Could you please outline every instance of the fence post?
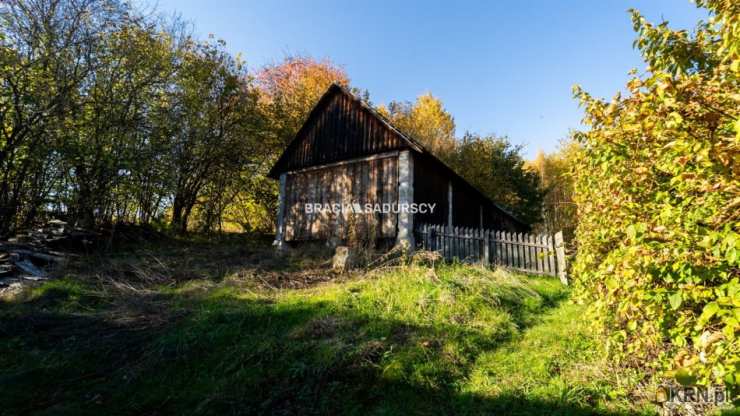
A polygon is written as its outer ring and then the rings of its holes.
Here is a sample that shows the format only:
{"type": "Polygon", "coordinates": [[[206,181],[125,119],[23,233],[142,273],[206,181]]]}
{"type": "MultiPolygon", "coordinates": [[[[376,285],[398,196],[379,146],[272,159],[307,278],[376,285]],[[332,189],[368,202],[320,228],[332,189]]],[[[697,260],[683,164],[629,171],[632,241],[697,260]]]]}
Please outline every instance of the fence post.
{"type": "Polygon", "coordinates": [[[505,263],[506,267],[513,267],[513,239],[512,237],[513,233],[509,232],[504,232],[504,239],[506,247],[506,259],[505,263]]]}
{"type": "Polygon", "coordinates": [[[439,250],[445,259],[450,260],[469,261],[472,255],[481,263],[488,267],[495,265],[523,270],[539,274],[556,275],[564,285],[568,285],[565,251],[565,244],[562,232],[558,232],[554,235],[540,235],[482,229],[467,227],[449,227],[442,225],[416,224],[415,233],[417,240],[426,250],[439,250]]]}
{"type": "Polygon", "coordinates": [[[490,266],[490,252],[489,254],[490,231],[488,230],[484,230],[483,233],[483,245],[484,243],[483,252],[483,262],[486,266],[490,266]]]}
{"type": "Polygon", "coordinates": [[[435,244],[436,249],[440,251],[443,257],[445,256],[444,235],[444,231],[442,227],[440,226],[436,226],[436,239],[435,244]]]}
{"type": "Polygon", "coordinates": [[[521,232],[520,232],[516,234],[516,247],[517,267],[523,269],[525,268],[524,264],[523,247],[522,242],[523,244],[523,236],[521,232]]]}
{"type": "Polygon", "coordinates": [[[537,238],[538,246],[538,271],[543,274],[546,274],[545,264],[546,258],[545,260],[546,250],[545,246],[546,240],[544,234],[538,234],[537,238]]]}
{"type": "Polygon", "coordinates": [[[560,231],[555,234],[555,248],[557,259],[558,276],[563,284],[568,285],[567,275],[566,270],[566,266],[565,249],[562,231],[560,231]]]}
{"type": "Polygon", "coordinates": [[[425,223],[422,228],[422,237],[421,239],[423,247],[421,248],[424,250],[429,250],[430,248],[429,236],[429,232],[427,224],[425,223]]]}
{"type": "Polygon", "coordinates": [[[460,227],[452,227],[452,237],[449,238],[452,243],[452,256],[450,256],[453,260],[456,256],[459,260],[460,256],[460,251],[458,247],[460,247],[460,227]]]}
{"type": "Polygon", "coordinates": [[[553,236],[549,233],[547,237],[548,247],[548,267],[550,274],[554,276],[557,275],[556,255],[554,246],[553,241],[553,236]]]}

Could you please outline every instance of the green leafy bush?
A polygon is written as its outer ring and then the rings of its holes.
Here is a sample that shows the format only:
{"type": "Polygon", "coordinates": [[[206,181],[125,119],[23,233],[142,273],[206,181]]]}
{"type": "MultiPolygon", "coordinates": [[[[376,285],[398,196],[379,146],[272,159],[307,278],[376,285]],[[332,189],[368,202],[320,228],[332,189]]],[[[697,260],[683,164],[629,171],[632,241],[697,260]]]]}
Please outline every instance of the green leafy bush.
{"type": "Polygon", "coordinates": [[[618,94],[612,101],[597,100],[576,86],[575,93],[586,113],[584,121],[589,131],[575,133],[583,148],[574,166],[576,202],[580,221],[577,230],[578,252],[574,267],[578,297],[591,305],[595,324],[608,335],[610,351],[625,363],[651,368],[685,382],[738,384],[738,333],[740,317],[740,113],[740,3],[720,0],[698,2],[712,12],[709,22],[700,22],[694,34],[670,30],[666,23],[651,25],[636,11],[631,12],[638,37],[634,45],[641,50],[649,69],[642,77],[633,72],[626,99],[618,94]]]}

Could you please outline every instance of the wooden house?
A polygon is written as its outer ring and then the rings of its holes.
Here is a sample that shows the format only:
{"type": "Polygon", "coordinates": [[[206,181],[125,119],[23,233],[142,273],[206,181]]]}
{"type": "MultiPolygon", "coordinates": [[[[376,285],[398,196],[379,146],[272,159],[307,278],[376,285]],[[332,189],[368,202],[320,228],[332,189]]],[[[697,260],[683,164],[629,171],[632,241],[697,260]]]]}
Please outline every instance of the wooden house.
{"type": "Polygon", "coordinates": [[[514,231],[526,231],[529,227],[492,201],[467,182],[417,141],[400,131],[368,105],[339,85],[333,84],[320,99],[295,137],[270,171],[269,176],[280,181],[276,244],[295,241],[324,240],[342,242],[350,238],[373,239],[413,246],[413,225],[423,223],[514,231]]]}

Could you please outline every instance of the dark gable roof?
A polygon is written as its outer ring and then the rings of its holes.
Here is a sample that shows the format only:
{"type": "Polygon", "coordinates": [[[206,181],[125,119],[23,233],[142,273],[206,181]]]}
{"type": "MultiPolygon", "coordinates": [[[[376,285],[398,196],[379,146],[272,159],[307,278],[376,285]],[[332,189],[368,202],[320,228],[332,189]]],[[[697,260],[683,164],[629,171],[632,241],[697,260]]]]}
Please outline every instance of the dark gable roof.
{"type": "Polygon", "coordinates": [[[366,110],[381,122],[385,126],[394,133],[405,143],[408,148],[413,150],[428,157],[441,167],[450,176],[461,182],[473,192],[491,204],[491,205],[522,225],[529,226],[507,210],[496,203],[454,171],[453,169],[427,149],[417,140],[398,129],[387,119],[376,110],[361,99],[357,97],[348,90],[335,82],[330,85],[330,86],[310,112],[303,125],[296,135],[292,140],[268,174],[270,178],[277,179],[286,169],[284,168],[289,154],[293,152],[298,144],[299,138],[304,136],[311,123],[309,121],[314,119],[335,94],[343,94],[366,110]]]}

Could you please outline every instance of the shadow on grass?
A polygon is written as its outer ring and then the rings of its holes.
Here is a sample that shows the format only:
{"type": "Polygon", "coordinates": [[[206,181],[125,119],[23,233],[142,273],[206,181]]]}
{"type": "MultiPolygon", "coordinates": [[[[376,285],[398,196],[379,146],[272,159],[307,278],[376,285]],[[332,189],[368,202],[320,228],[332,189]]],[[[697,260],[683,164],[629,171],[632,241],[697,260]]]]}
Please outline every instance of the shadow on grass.
{"type": "Polygon", "coordinates": [[[174,300],[161,297],[131,299],[125,316],[106,308],[90,310],[85,301],[68,311],[68,297],[78,295],[58,289],[22,305],[0,304],[0,401],[3,414],[275,414],[279,415],[364,414],[401,415],[412,414],[609,415],[582,404],[509,393],[491,397],[459,392],[459,387],[479,354],[496,350],[507,337],[494,338],[461,325],[420,326],[363,314],[332,302],[274,303],[268,298],[242,300],[231,296],[174,300]],[[188,314],[158,318],[152,304],[186,302],[188,314]]]}

